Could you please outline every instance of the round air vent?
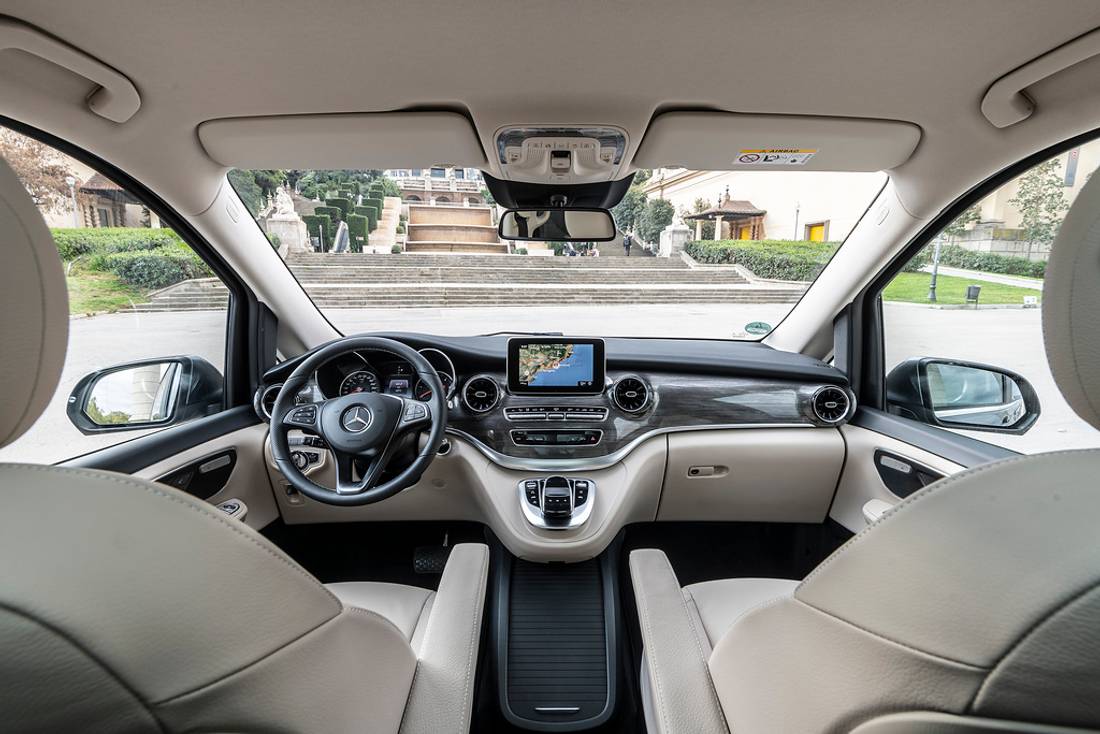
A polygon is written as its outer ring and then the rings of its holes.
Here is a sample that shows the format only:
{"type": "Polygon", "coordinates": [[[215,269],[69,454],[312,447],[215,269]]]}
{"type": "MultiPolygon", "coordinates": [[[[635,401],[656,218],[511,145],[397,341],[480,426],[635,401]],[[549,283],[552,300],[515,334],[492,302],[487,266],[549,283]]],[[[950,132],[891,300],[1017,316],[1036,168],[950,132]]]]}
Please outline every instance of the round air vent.
{"type": "Polygon", "coordinates": [[[614,385],[612,393],[614,401],[618,407],[624,411],[633,413],[640,411],[645,408],[649,401],[649,389],[645,382],[635,376],[626,376],[619,379],[614,385]]]}
{"type": "Polygon", "coordinates": [[[813,410],[818,419],[827,424],[839,423],[848,415],[851,405],[850,399],[846,391],[838,387],[832,386],[827,386],[819,389],[814,395],[812,401],[813,410]]]}
{"type": "Polygon", "coordinates": [[[471,378],[465,385],[462,392],[462,399],[467,408],[476,413],[485,413],[492,409],[498,402],[500,395],[498,385],[492,378],[482,375],[471,378]]]}
{"type": "Polygon", "coordinates": [[[256,402],[256,409],[262,418],[270,422],[275,403],[282,385],[281,383],[272,385],[266,388],[260,393],[256,402]]]}

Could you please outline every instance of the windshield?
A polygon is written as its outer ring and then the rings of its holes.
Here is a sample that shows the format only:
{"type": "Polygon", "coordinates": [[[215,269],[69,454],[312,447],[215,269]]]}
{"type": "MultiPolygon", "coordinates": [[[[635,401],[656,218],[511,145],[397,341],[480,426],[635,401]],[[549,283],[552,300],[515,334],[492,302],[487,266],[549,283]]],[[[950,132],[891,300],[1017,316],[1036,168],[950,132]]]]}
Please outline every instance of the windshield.
{"type": "Polygon", "coordinates": [[[233,170],[228,177],[270,241],[326,317],[343,333],[400,329],[447,336],[505,333],[565,333],[575,335],[759,339],[787,315],[853,228],[887,180],[884,173],[642,170],[614,212],[619,234],[607,242],[505,241],[497,236],[502,209],[493,200],[478,169],[439,167],[428,169],[361,170],[233,170]]]}

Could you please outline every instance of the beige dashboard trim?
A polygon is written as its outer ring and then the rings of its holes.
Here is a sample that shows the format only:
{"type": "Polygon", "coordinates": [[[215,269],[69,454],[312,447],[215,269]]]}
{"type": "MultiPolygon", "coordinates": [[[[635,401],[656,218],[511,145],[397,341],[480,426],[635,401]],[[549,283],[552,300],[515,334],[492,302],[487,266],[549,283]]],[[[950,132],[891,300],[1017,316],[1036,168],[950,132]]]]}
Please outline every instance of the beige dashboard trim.
{"type": "Polygon", "coordinates": [[[682,426],[661,428],[646,432],[618,450],[604,456],[569,459],[548,459],[515,457],[506,455],[496,451],[465,431],[448,427],[446,432],[467,442],[500,467],[522,471],[561,472],[586,471],[608,468],[620,462],[639,446],[652,438],[675,433],[723,430],[766,429],[809,429],[822,427],[807,423],[784,423],[760,424],[719,424],[699,426],[682,426]]]}

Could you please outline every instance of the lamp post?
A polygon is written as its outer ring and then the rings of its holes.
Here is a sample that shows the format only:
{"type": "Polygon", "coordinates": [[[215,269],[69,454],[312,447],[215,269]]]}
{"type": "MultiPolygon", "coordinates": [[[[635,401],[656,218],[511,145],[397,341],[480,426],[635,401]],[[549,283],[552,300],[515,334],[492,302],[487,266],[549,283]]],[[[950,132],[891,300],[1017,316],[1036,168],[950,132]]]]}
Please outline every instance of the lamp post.
{"type": "Polygon", "coordinates": [[[78,215],[79,213],[77,202],[75,195],[75,186],[76,178],[70,175],[65,177],[65,181],[69,189],[70,198],[72,206],[72,213],[73,227],[78,228],[80,227],[78,215]]]}
{"type": "Polygon", "coordinates": [[[935,303],[937,300],[936,289],[937,285],[938,269],[941,251],[942,239],[938,237],[935,241],[932,264],[932,271],[928,296],[928,301],[935,303]]]}

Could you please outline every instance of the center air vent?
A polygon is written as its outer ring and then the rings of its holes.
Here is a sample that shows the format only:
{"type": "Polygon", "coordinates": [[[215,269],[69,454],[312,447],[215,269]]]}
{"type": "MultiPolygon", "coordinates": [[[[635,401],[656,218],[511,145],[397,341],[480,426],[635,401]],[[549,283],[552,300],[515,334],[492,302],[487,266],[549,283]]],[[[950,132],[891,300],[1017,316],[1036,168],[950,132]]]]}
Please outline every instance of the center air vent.
{"type": "Polygon", "coordinates": [[[827,386],[819,389],[813,396],[812,405],[813,410],[818,419],[827,424],[836,424],[843,420],[848,414],[851,404],[850,399],[846,391],[838,387],[832,386],[827,386]]]}
{"type": "Polygon", "coordinates": [[[499,397],[499,389],[496,382],[488,376],[475,376],[466,383],[462,392],[462,398],[465,405],[472,411],[476,413],[484,413],[492,409],[497,404],[499,397]]]}
{"type": "Polygon", "coordinates": [[[635,376],[625,376],[618,380],[613,389],[613,399],[617,406],[624,411],[634,413],[642,410],[649,403],[649,389],[645,382],[635,376]]]}

